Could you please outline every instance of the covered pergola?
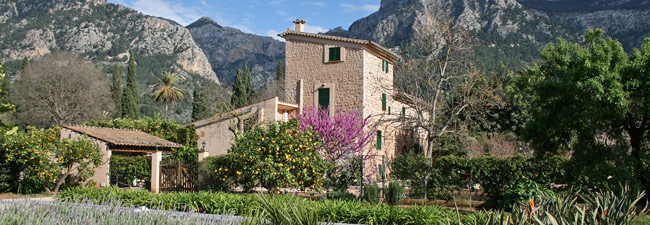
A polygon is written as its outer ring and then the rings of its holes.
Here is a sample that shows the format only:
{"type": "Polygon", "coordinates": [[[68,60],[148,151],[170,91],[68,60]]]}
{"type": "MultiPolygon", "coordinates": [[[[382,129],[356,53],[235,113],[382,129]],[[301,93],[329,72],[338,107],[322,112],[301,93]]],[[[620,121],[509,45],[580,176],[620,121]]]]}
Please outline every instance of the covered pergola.
{"type": "Polygon", "coordinates": [[[109,175],[110,158],[113,152],[117,153],[140,154],[151,154],[151,192],[156,193],[160,192],[160,166],[163,152],[172,152],[173,149],[182,148],[182,145],[136,130],[109,128],[82,126],[75,126],[63,125],[61,131],[61,138],[76,139],[85,135],[92,139],[99,146],[103,156],[102,164],[97,166],[91,179],[95,182],[95,187],[103,187],[109,185],[110,173],[109,175]]]}

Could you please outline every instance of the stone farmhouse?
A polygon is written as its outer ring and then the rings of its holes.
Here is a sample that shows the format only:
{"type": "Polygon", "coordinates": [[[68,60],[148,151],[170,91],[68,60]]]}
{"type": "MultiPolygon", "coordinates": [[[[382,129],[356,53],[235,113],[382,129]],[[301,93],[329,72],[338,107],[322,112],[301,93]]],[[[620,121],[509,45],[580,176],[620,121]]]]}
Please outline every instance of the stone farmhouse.
{"type": "MultiPolygon", "coordinates": [[[[236,110],[239,115],[248,114],[262,122],[286,120],[314,107],[329,108],[330,113],[353,110],[361,112],[364,118],[370,117],[373,125],[372,130],[376,129],[376,139],[366,151],[366,155],[374,155],[374,159],[365,161],[367,171],[376,171],[395,156],[411,149],[426,149],[424,137],[411,129],[406,129],[398,122],[384,122],[388,121],[399,121],[400,116],[415,113],[408,105],[406,99],[393,89],[393,66],[401,57],[374,41],[347,38],[304,32],[305,20],[295,20],[295,30],[288,30],[278,35],[286,40],[285,77],[285,102],[279,101],[277,97],[236,110]]],[[[239,124],[240,118],[233,120],[233,115],[194,122],[200,137],[199,146],[205,142],[205,148],[209,155],[226,154],[234,136],[231,130],[239,124]]]]}

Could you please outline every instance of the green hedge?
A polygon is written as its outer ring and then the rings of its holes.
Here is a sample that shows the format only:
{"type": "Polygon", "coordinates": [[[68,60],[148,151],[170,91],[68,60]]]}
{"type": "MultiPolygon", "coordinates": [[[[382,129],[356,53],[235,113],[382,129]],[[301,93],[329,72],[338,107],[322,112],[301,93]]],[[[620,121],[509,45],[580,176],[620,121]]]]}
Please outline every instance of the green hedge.
{"type": "Polygon", "coordinates": [[[522,187],[534,187],[530,191],[534,191],[535,184],[545,187],[549,187],[551,183],[565,183],[565,169],[568,164],[567,159],[557,156],[541,158],[529,158],[521,156],[515,156],[508,158],[500,158],[487,156],[471,159],[467,157],[455,156],[445,156],[438,159],[431,166],[425,157],[420,154],[406,154],[401,155],[391,162],[392,170],[392,177],[401,180],[411,180],[411,188],[409,194],[413,197],[422,197],[424,192],[424,177],[428,175],[428,181],[427,192],[430,197],[441,199],[447,199],[451,198],[450,191],[451,187],[467,187],[471,175],[473,184],[479,184],[489,199],[495,202],[503,203],[504,198],[516,198],[505,201],[510,202],[518,198],[511,193],[522,193],[522,187]]]}
{"type": "MultiPolygon", "coordinates": [[[[378,204],[374,205],[357,201],[325,200],[309,200],[305,198],[290,196],[279,196],[271,198],[264,197],[274,204],[289,205],[296,205],[305,208],[330,222],[345,223],[378,224],[438,224],[442,222],[455,220],[459,216],[465,224],[485,223],[488,216],[484,213],[462,213],[458,216],[455,211],[437,206],[416,206],[408,208],[395,207],[385,204],[378,204]]],[[[263,207],[258,198],[253,194],[242,195],[217,192],[171,193],[153,194],[147,191],[121,190],[114,188],[108,188],[98,189],[77,187],[60,192],[58,196],[59,200],[81,201],[85,198],[92,200],[97,204],[119,199],[125,204],[130,204],[152,208],[169,210],[192,211],[205,213],[220,214],[250,215],[259,210],[263,207]]]]}
{"type": "Polygon", "coordinates": [[[516,187],[523,182],[531,181],[542,186],[550,186],[552,182],[559,183],[564,182],[565,168],[567,161],[565,158],[555,156],[541,159],[539,158],[528,158],[520,156],[515,156],[508,158],[486,157],[482,157],[471,159],[466,157],[452,156],[445,156],[437,160],[434,167],[440,172],[439,176],[444,177],[448,177],[449,182],[453,185],[461,185],[466,183],[470,175],[474,183],[480,184],[482,189],[491,200],[498,201],[503,199],[503,194],[516,187]]]}

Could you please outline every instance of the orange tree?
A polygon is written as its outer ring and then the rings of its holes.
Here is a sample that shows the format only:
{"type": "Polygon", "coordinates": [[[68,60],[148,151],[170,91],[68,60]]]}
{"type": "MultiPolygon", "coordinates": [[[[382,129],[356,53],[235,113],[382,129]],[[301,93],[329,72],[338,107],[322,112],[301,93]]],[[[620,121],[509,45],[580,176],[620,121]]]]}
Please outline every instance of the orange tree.
{"type": "Polygon", "coordinates": [[[0,147],[0,160],[10,167],[11,184],[8,191],[16,191],[22,193],[57,192],[62,185],[68,185],[83,181],[93,175],[95,167],[102,163],[102,155],[100,149],[95,143],[85,136],[77,140],[60,139],[60,128],[38,129],[29,126],[26,131],[20,131],[4,136],[4,142],[0,147]]]}
{"type": "Polygon", "coordinates": [[[244,187],[247,192],[258,186],[266,188],[271,193],[278,193],[280,188],[298,188],[302,190],[308,189],[320,191],[325,170],[327,165],[316,150],[318,136],[312,129],[300,131],[298,121],[294,119],[287,123],[271,124],[266,128],[258,126],[237,139],[229,151],[227,163],[217,166],[214,171],[218,182],[225,182],[244,187]]]}

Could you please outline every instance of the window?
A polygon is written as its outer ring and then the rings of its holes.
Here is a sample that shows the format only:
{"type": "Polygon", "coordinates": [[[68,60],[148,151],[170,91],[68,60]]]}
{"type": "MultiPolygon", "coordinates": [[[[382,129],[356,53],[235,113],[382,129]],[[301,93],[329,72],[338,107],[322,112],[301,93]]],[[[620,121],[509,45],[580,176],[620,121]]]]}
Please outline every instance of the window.
{"type": "Polygon", "coordinates": [[[388,110],[388,115],[391,115],[391,108],[389,105],[388,110]]]}
{"type": "Polygon", "coordinates": [[[406,108],[404,107],[402,107],[402,117],[405,118],[406,116],[406,108]]]}
{"type": "Polygon", "coordinates": [[[383,131],[379,130],[377,132],[377,150],[381,150],[382,148],[382,132],[383,131]]]}
{"type": "Polygon", "coordinates": [[[329,57],[328,61],[331,62],[337,61],[341,61],[341,47],[330,47],[329,50],[329,57]]]}
{"type": "Polygon", "coordinates": [[[325,109],[329,107],[330,101],[330,88],[319,88],[318,91],[318,104],[321,108],[325,109]]]}
{"type": "Polygon", "coordinates": [[[389,71],[390,65],[389,61],[385,60],[382,60],[382,71],[386,72],[387,74],[389,71]]]}
{"type": "Polygon", "coordinates": [[[382,111],[386,111],[387,104],[386,103],[386,94],[384,93],[382,93],[382,111]]]}

